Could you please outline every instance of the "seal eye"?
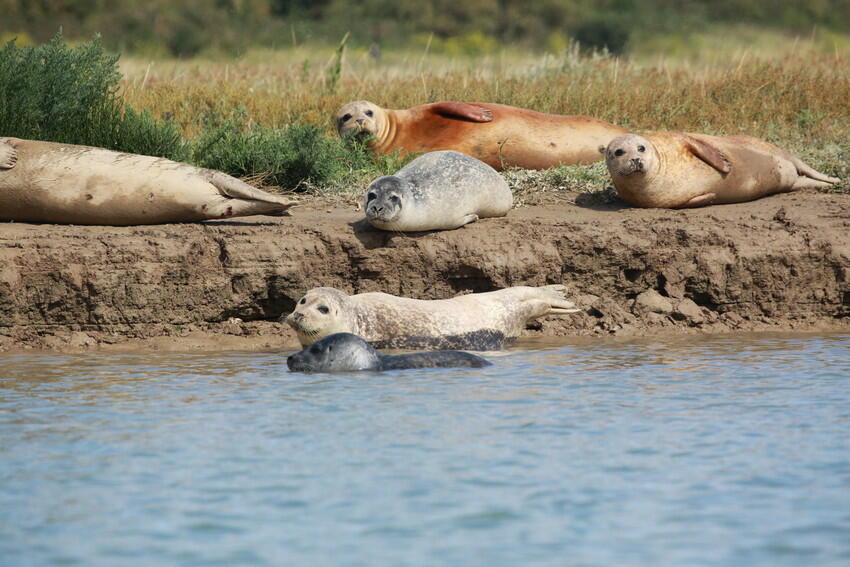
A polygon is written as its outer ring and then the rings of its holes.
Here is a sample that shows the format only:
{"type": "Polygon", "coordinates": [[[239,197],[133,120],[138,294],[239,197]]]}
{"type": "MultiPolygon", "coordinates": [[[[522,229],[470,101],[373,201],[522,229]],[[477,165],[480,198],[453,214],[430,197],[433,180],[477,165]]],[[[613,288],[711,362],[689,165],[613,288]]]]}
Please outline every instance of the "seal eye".
{"type": "Polygon", "coordinates": [[[371,117],[373,116],[373,111],[371,110],[366,110],[365,113],[366,116],[371,117]]]}
{"type": "Polygon", "coordinates": [[[341,122],[346,122],[351,119],[352,115],[350,114],[346,114],[341,118],[341,122]]]}
{"type": "Polygon", "coordinates": [[[620,156],[624,155],[625,151],[622,149],[617,149],[614,153],[614,155],[619,157],[620,156]]]}
{"type": "Polygon", "coordinates": [[[322,305],[317,308],[319,312],[323,313],[324,314],[328,314],[329,312],[329,308],[326,306],[322,305]]]}
{"type": "Polygon", "coordinates": [[[371,192],[367,194],[367,202],[370,201],[374,200],[376,198],[376,194],[372,192],[371,192]]]}
{"type": "Polygon", "coordinates": [[[392,195],[390,198],[391,201],[395,203],[397,203],[401,200],[400,199],[397,195],[392,195]]]}
{"type": "Polygon", "coordinates": [[[300,300],[299,304],[305,304],[306,302],[306,297],[305,297],[300,300]]]}
{"type": "Polygon", "coordinates": [[[640,152],[645,152],[645,147],[643,145],[639,145],[637,149],[639,153],[640,152]]]}

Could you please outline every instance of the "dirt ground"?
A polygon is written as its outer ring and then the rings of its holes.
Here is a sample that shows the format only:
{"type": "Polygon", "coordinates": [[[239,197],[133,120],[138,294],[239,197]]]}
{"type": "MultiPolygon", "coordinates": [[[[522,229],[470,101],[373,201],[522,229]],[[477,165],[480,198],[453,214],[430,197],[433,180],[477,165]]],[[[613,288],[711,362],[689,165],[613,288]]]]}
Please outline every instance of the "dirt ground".
{"type": "Polygon", "coordinates": [[[81,351],[92,349],[149,350],[296,349],[295,334],[277,319],[291,311],[299,296],[314,286],[333,286],[351,293],[378,291],[425,299],[446,298],[460,293],[489,291],[509,286],[563,283],[583,313],[540,320],[525,332],[531,336],[629,336],[774,330],[850,330],[850,195],[809,193],[779,195],[748,203],[681,211],[632,209],[602,195],[568,193],[515,209],[504,219],[486,219],[455,231],[403,234],[377,231],[365,224],[353,204],[316,202],[295,208],[289,218],[254,217],[229,221],[137,227],[97,227],[0,223],[0,351],[42,350],[81,351]]]}

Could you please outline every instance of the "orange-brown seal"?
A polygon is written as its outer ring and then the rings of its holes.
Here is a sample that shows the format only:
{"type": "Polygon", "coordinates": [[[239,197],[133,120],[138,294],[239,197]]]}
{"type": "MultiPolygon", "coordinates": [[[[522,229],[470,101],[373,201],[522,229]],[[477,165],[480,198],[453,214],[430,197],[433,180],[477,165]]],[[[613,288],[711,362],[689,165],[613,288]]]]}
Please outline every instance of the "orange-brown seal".
{"type": "Polygon", "coordinates": [[[386,154],[399,150],[403,153],[415,153],[442,150],[455,150],[474,157],[499,170],[509,166],[517,166],[529,169],[545,169],[557,166],[593,162],[600,159],[599,148],[607,145],[610,140],[628,131],[612,124],[590,117],[545,114],[526,109],[493,103],[443,102],[423,105],[403,110],[384,109],[368,101],[358,101],[345,104],[337,114],[337,128],[340,135],[350,134],[371,136],[369,144],[375,152],[386,154]]]}
{"type": "Polygon", "coordinates": [[[640,207],[679,208],[749,201],[768,195],[801,189],[826,187],[841,181],[816,171],[796,156],[770,143],[748,136],[714,136],[676,132],[663,132],[643,135],[629,134],[613,139],[604,151],[607,166],[618,194],[630,204],[640,207]]]}
{"type": "Polygon", "coordinates": [[[110,225],[131,225],[194,221],[260,214],[283,215],[295,201],[260,190],[221,172],[154,157],[122,153],[93,147],[0,137],[0,219],[54,223],[110,225]]]}

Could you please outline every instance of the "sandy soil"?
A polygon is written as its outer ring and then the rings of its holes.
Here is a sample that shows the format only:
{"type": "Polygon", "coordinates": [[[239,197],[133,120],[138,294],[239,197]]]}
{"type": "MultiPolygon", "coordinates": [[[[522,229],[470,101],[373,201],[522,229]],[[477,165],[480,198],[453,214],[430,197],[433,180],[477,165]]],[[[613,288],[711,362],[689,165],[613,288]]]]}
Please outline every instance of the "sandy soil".
{"type": "Polygon", "coordinates": [[[773,196],[756,202],[682,211],[633,209],[592,194],[566,194],[513,210],[506,219],[487,219],[454,231],[402,235],[372,230],[352,205],[317,202],[296,208],[292,218],[255,217],[230,221],[138,227],[94,227],[0,223],[0,351],[117,349],[192,350],[296,348],[295,335],[279,320],[306,290],[321,285],[338,287],[351,293],[373,291],[430,299],[513,286],[564,283],[584,312],[569,316],[545,318],[526,331],[531,336],[617,335],[621,336],[773,330],[850,330],[850,195],[800,193],[773,196]]]}

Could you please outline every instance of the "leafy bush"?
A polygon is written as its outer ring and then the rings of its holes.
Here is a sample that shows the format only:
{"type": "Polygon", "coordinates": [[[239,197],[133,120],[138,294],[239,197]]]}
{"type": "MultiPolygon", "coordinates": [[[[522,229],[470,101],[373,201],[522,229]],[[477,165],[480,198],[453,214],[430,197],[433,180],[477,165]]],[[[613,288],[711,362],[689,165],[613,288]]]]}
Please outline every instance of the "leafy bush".
{"type": "Polygon", "coordinates": [[[106,54],[98,37],[75,48],[69,48],[58,33],[50,42],[36,47],[18,47],[13,39],[0,49],[0,135],[40,140],[96,146],[115,150],[177,158],[183,155],[183,144],[173,125],[167,122],[158,122],[147,112],[137,113],[125,105],[119,91],[120,72],[117,67],[118,56],[106,54]]]}
{"type": "Polygon", "coordinates": [[[228,120],[217,127],[208,129],[194,145],[192,161],[200,166],[224,171],[235,176],[261,179],[264,184],[276,185],[288,189],[300,189],[306,183],[317,185],[329,184],[350,172],[354,162],[360,162],[339,140],[333,140],[324,136],[319,128],[313,125],[295,124],[279,129],[255,125],[246,131],[241,131],[235,120],[228,120]]]}

